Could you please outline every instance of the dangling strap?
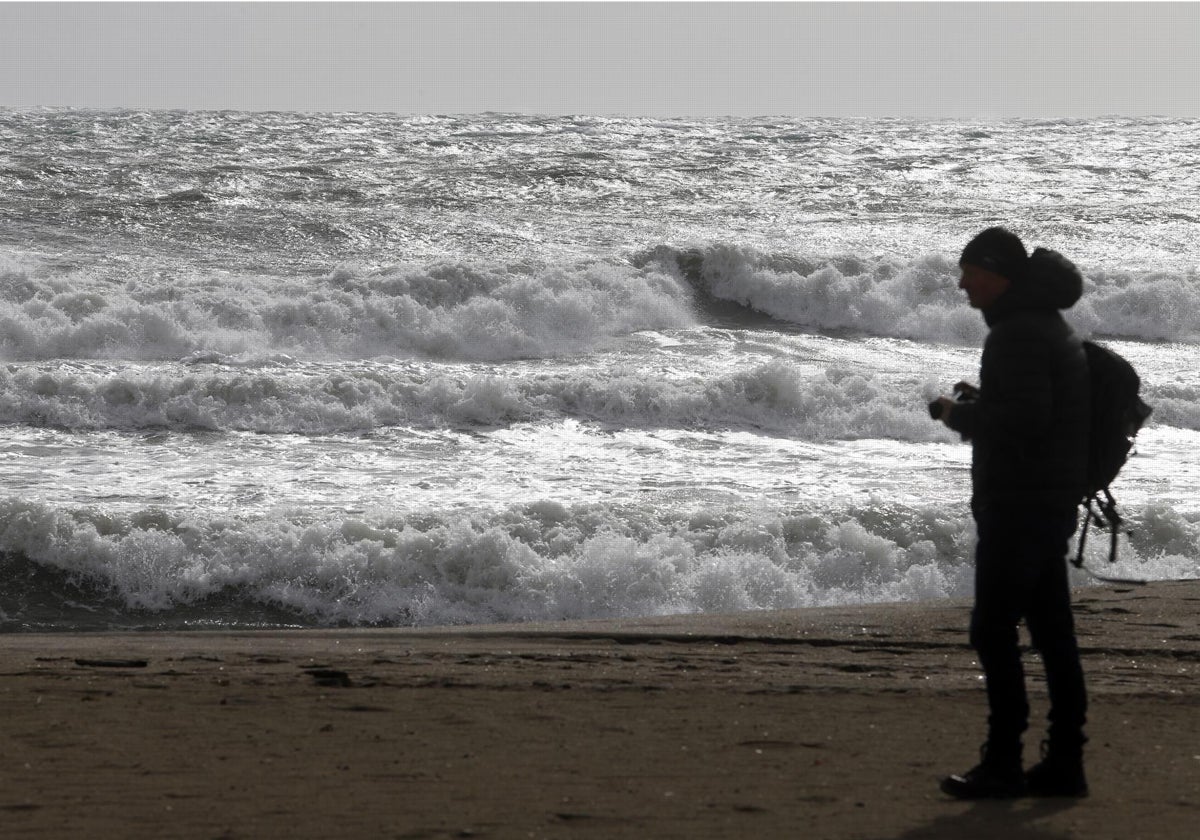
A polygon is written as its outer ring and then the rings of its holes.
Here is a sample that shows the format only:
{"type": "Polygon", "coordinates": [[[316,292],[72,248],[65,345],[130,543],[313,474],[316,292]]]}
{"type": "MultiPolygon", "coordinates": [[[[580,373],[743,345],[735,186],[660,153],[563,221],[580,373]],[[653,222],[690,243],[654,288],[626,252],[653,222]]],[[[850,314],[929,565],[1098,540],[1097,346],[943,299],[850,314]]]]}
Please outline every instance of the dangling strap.
{"type": "Polygon", "coordinates": [[[1083,557],[1087,534],[1089,527],[1094,520],[1098,527],[1107,527],[1110,532],[1110,563],[1116,562],[1118,539],[1123,520],[1116,510],[1116,503],[1110,492],[1104,488],[1105,499],[1101,501],[1094,495],[1087,497],[1083,503],[1085,510],[1084,523],[1081,531],[1077,555],[1072,564],[1100,582],[1117,584],[1145,585],[1149,581],[1145,579],[1111,577],[1097,573],[1083,566],[1083,557]],[[1092,504],[1094,500],[1100,511],[1094,510],[1092,504]],[[1105,519],[1100,519],[1102,513],[1105,519]]]}
{"type": "Polygon", "coordinates": [[[1107,488],[1103,491],[1106,498],[1101,504],[1101,509],[1108,522],[1111,543],[1109,563],[1115,563],[1117,555],[1118,539],[1121,525],[1123,521],[1116,509],[1116,502],[1107,488]]]}
{"type": "Polygon", "coordinates": [[[1088,531],[1094,514],[1092,507],[1093,496],[1089,496],[1084,500],[1085,511],[1083,519],[1083,524],[1079,540],[1078,546],[1077,557],[1071,562],[1075,567],[1083,569],[1083,560],[1088,531]]]}

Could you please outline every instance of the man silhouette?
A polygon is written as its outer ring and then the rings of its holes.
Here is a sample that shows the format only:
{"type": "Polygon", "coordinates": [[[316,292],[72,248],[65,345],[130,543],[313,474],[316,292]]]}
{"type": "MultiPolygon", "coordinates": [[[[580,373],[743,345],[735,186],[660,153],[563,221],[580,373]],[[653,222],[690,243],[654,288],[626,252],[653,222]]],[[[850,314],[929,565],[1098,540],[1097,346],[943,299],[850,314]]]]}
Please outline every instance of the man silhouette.
{"type": "Polygon", "coordinates": [[[1045,796],[1083,796],[1088,793],[1082,758],[1087,700],[1071,611],[1066,555],[1086,483],[1090,394],[1087,360],[1080,340],[1058,311],[1074,304],[1082,293],[1081,279],[1076,271],[1039,270],[1015,233],[993,226],[974,237],[962,252],[960,283],[972,307],[980,309],[990,329],[982,351],[979,389],[960,383],[958,400],[941,396],[934,409],[944,423],[972,443],[972,508],[978,535],[975,559],[975,600],[969,634],[985,674],[989,707],[988,732],[980,763],[965,773],[944,778],[941,790],[957,798],[1017,797],[1026,793],[1045,796]],[[1023,618],[1044,663],[1051,706],[1044,759],[1024,774],[1021,737],[1028,724],[1029,710],[1016,628],[1023,618]]]}

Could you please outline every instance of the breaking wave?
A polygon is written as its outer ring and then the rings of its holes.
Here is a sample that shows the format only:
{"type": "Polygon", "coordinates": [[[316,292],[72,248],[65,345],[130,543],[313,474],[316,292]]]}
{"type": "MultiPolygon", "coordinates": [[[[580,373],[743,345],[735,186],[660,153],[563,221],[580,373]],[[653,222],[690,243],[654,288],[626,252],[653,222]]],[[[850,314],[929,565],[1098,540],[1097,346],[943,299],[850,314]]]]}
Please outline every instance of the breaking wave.
{"type": "MultiPolygon", "coordinates": [[[[919,441],[940,440],[947,434],[925,416],[921,382],[898,388],[893,380],[870,372],[832,366],[810,371],[785,361],[775,361],[708,377],[695,373],[654,373],[616,367],[594,370],[578,367],[543,372],[535,368],[518,375],[470,368],[451,371],[419,364],[356,363],[352,366],[316,366],[293,363],[242,371],[219,366],[200,371],[181,366],[115,372],[60,365],[50,367],[0,366],[0,422],[78,430],[125,429],[171,429],[313,434],[369,431],[392,426],[431,428],[504,425],[570,419],[629,428],[749,428],[811,440],[877,438],[919,441]]],[[[932,398],[935,384],[924,386],[932,398]]]]}
{"type": "Polygon", "coordinates": [[[669,274],[600,262],[566,266],[475,266],[453,263],[365,272],[345,267],[313,279],[251,278],[230,279],[138,278],[116,287],[83,271],[57,276],[10,268],[0,273],[0,358],[16,361],[59,359],[169,360],[207,351],[228,354],[287,352],[314,358],[368,358],[379,355],[485,360],[551,357],[590,351],[618,336],[645,329],[668,329],[694,324],[689,293],[669,274]]]}
{"type": "Polygon", "coordinates": [[[662,512],[537,502],[490,514],[421,515],[304,523],[280,517],[263,521],[194,520],[150,510],[127,517],[0,499],[0,547],[6,579],[26,582],[5,590],[0,616],[8,629],[35,628],[49,607],[74,604],[77,622],[125,625],[187,620],[190,606],[221,604],[250,623],[281,620],[304,624],[438,624],[640,615],[694,611],[792,607],[849,600],[916,599],[964,592],[965,565],[960,561],[967,523],[929,511],[852,512],[830,519],[811,512],[768,514],[749,521],[725,511],[662,512]]]}
{"type": "MultiPolygon", "coordinates": [[[[609,347],[615,339],[637,331],[683,328],[702,323],[743,327],[770,325],[958,344],[978,344],[986,330],[977,313],[967,308],[957,287],[953,258],[936,254],[909,261],[885,257],[818,258],[795,254],[770,254],[739,246],[711,245],[690,250],[661,246],[622,260],[597,260],[566,264],[469,264],[460,262],[370,270],[344,267],[313,278],[136,276],[119,285],[79,268],[63,273],[8,262],[0,268],[0,358],[12,361],[59,359],[175,360],[195,353],[246,354],[290,353],[308,358],[370,358],[381,355],[434,359],[497,361],[582,354],[609,347]]],[[[1140,273],[1087,272],[1084,298],[1068,315],[1083,333],[1137,340],[1200,341],[1200,278],[1157,272],[1140,273]]]]}
{"type": "MultiPolygon", "coordinates": [[[[752,516],[714,509],[668,512],[534,502],[487,514],[418,515],[306,522],[280,517],[251,522],[228,519],[193,519],[152,509],[125,516],[70,510],[9,498],[0,500],[0,567],[7,582],[0,600],[0,630],[149,626],[258,625],[418,625],[633,616],[959,597],[970,594],[972,530],[967,513],[877,504],[834,511],[764,511],[752,516]]],[[[1160,505],[1130,514],[1136,537],[1114,572],[1152,578],[1195,576],[1200,555],[1200,523],[1160,505]]]]}
{"type": "MultiPolygon", "coordinates": [[[[738,246],[718,245],[692,249],[657,248],[640,255],[634,263],[673,271],[692,285],[718,316],[729,314],[729,303],[741,308],[743,316],[766,316],[774,321],[815,329],[938,342],[980,344],[987,330],[978,313],[968,308],[957,286],[958,269],[954,256],[928,255],[911,262],[888,257],[851,256],[820,258],[784,253],[772,254],[738,246]]],[[[1200,276],[1148,271],[1142,274],[1085,270],[1085,296],[1066,316],[1083,334],[1139,340],[1200,341],[1200,276]]]]}

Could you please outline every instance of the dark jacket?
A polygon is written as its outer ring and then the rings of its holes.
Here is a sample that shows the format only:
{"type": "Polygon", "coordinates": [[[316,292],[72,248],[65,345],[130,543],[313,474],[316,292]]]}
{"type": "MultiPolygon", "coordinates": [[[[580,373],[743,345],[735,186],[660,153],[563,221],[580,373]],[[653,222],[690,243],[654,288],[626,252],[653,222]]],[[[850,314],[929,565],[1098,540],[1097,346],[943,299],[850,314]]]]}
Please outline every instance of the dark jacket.
{"type": "Polygon", "coordinates": [[[1018,505],[1067,508],[1077,505],[1084,495],[1087,472],[1090,399],[1088,367],[1081,341],[1058,311],[1076,303],[1082,290],[1079,274],[1035,271],[1018,279],[984,315],[990,329],[983,348],[980,372],[980,395],[976,402],[956,405],[947,424],[972,442],[972,508],[976,515],[988,507],[1018,505]]]}

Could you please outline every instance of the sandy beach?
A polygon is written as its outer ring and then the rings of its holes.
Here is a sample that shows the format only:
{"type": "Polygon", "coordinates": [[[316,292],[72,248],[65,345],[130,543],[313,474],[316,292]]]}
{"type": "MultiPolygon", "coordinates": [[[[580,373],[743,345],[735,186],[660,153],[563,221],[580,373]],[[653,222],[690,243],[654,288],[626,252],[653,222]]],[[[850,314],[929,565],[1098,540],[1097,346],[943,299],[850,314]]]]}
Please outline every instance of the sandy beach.
{"type": "MultiPolygon", "coordinates": [[[[1191,838],[1200,815],[1200,582],[1079,590],[1076,609],[1092,704],[1088,757],[1092,796],[1082,801],[954,802],[939,793],[936,779],[974,764],[984,725],[984,689],[965,637],[968,605],[958,602],[548,624],[414,630],[8,635],[0,642],[0,819],[5,837],[240,838],[270,837],[511,838],[807,837],[816,838],[1191,838]]],[[[1028,657],[1037,727],[1026,738],[1026,762],[1036,759],[1046,698],[1036,659],[1028,657]]]]}

